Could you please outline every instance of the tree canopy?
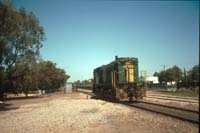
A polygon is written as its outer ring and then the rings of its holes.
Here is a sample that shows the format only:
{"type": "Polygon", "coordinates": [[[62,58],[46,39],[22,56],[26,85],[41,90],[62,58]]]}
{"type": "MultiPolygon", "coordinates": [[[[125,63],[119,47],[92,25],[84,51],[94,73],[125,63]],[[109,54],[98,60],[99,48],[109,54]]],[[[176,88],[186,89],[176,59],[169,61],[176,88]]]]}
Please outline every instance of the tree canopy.
{"type": "Polygon", "coordinates": [[[11,3],[7,2],[0,2],[0,28],[1,26],[0,33],[0,52],[1,50],[0,61],[1,67],[5,68],[6,69],[10,69],[16,62],[19,59],[27,54],[34,56],[38,56],[39,54],[39,50],[42,46],[42,42],[45,38],[44,31],[43,27],[39,25],[39,21],[38,20],[32,12],[26,12],[25,8],[22,7],[18,9],[14,8],[14,7],[11,3]]]}
{"type": "Polygon", "coordinates": [[[66,81],[70,76],[65,74],[65,71],[62,69],[56,67],[56,64],[50,61],[43,61],[38,64],[40,69],[39,70],[40,75],[38,77],[40,82],[38,83],[38,87],[43,90],[46,90],[46,92],[52,92],[56,90],[62,86],[60,85],[64,85],[66,81]]]}
{"type": "Polygon", "coordinates": [[[199,82],[199,74],[200,72],[199,65],[195,65],[188,73],[188,80],[191,81],[199,82]]]}
{"type": "Polygon", "coordinates": [[[187,72],[186,72],[184,68],[184,73],[179,67],[175,66],[166,70],[166,71],[155,72],[154,75],[154,76],[158,76],[159,77],[159,81],[160,83],[173,81],[180,82],[178,81],[187,82],[199,82],[199,65],[196,65],[187,72]]]}
{"type": "Polygon", "coordinates": [[[12,3],[4,1],[0,1],[0,99],[5,92],[23,92],[27,94],[28,92],[39,89],[45,90],[48,92],[56,90],[62,85],[64,84],[69,77],[64,70],[56,67],[56,64],[50,61],[42,61],[40,57],[40,48],[42,47],[42,43],[45,39],[44,28],[40,25],[39,21],[36,17],[32,12],[27,12],[23,7],[16,9],[12,3]]]}
{"type": "Polygon", "coordinates": [[[173,67],[168,69],[164,71],[159,72],[161,73],[156,72],[155,71],[154,76],[158,76],[159,78],[159,82],[162,82],[160,83],[165,82],[170,82],[174,81],[178,82],[183,79],[182,78],[183,73],[181,69],[177,66],[173,66],[173,67]]]}

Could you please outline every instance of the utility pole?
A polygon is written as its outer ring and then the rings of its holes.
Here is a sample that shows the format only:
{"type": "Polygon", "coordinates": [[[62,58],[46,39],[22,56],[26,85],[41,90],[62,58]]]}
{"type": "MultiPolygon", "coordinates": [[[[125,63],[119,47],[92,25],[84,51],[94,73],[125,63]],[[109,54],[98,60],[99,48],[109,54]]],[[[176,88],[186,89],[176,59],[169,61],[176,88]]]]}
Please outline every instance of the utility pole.
{"type": "Polygon", "coordinates": [[[147,74],[146,70],[141,70],[141,77],[143,80],[143,72],[144,74],[144,81],[145,85],[144,83],[145,89],[147,86],[147,82],[146,81],[147,79],[146,72],[147,74]]]}
{"type": "Polygon", "coordinates": [[[165,68],[169,65],[162,65],[163,67],[164,72],[165,70],[165,68]]]}
{"type": "MultiPolygon", "coordinates": [[[[165,73],[165,70],[168,65],[162,65],[164,71],[165,73]]],[[[167,83],[168,82],[164,80],[166,86],[167,83]]],[[[166,74],[165,75],[166,77],[166,74]]]]}
{"type": "Polygon", "coordinates": [[[186,69],[184,67],[184,81],[186,81],[186,69]]]}
{"type": "Polygon", "coordinates": [[[183,83],[184,87],[187,87],[187,78],[186,69],[184,67],[184,74],[183,72],[184,80],[183,82],[185,83],[183,83]]]}

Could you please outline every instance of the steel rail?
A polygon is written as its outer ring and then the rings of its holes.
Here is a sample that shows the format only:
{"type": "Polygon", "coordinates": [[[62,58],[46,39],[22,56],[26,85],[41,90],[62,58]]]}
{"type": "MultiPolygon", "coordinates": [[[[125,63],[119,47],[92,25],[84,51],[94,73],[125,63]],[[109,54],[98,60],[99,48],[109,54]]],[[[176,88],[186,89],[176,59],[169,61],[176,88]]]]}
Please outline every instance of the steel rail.
{"type": "Polygon", "coordinates": [[[173,109],[184,111],[195,113],[199,113],[199,110],[193,110],[179,107],[171,106],[163,104],[159,104],[151,102],[149,102],[142,100],[138,100],[138,102],[149,104],[153,105],[160,106],[173,109]]]}
{"type": "Polygon", "coordinates": [[[150,104],[150,106],[147,104],[142,103],[141,105],[138,101],[138,103],[126,103],[124,104],[132,107],[134,107],[148,111],[160,114],[172,117],[178,119],[186,121],[193,123],[199,124],[199,113],[188,112],[184,112],[182,109],[182,111],[178,110],[178,111],[175,109],[171,109],[158,105],[154,105],[150,104]]]}
{"type": "Polygon", "coordinates": [[[199,100],[199,98],[189,97],[185,97],[177,96],[173,96],[169,95],[168,97],[168,95],[164,95],[154,94],[151,94],[147,96],[151,96],[162,97],[172,98],[183,99],[195,100],[199,100]]]}
{"type": "Polygon", "coordinates": [[[184,99],[179,99],[169,98],[163,97],[157,96],[159,97],[153,96],[146,96],[146,98],[158,99],[169,100],[174,101],[185,102],[196,103],[200,103],[197,101],[192,101],[184,99]]]}
{"type": "MultiPolygon", "coordinates": [[[[199,124],[199,111],[193,110],[172,106],[160,104],[139,100],[139,101],[131,103],[127,101],[127,102],[122,101],[120,102],[116,102],[118,103],[132,107],[134,107],[148,111],[160,114],[167,116],[168,116],[185,121],[191,122],[192,123],[199,124]]],[[[93,96],[95,95],[91,92],[82,91],[78,91],[78,92],[93,96]]]]}

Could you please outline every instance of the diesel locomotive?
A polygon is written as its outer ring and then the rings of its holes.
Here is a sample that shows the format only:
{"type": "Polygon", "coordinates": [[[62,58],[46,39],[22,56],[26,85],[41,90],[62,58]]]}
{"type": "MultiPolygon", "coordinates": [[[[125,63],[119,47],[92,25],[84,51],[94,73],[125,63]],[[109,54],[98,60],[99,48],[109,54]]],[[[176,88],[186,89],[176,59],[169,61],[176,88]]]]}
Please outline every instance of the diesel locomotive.
{"type": "Polygon", "coordinates": [[[126,99],[131,101],[134,100],[142,99],[144,94],[144,93],[138,84],[139,77],[138,76],[138,60],[137,58],[133,58],[127,57],[119,58],[115,55],[115,60],[110,63],[106,65],[101,66],[95,69],[94,70],[93,74],[94,78],[93,87],[93,92],[96,96],[97,98],[108,99],[117,100],[121,100],[126,99]]]}

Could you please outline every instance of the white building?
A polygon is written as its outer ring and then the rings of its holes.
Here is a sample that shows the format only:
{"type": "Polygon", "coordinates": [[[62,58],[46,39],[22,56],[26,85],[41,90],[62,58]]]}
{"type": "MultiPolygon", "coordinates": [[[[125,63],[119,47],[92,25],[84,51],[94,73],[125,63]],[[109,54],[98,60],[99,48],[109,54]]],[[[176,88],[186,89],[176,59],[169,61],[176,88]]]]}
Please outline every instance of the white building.
{"type": "Polygon", "coordinates": [[[73,87],[72,83],[67,83],[64,87],[64,93],[72,93],[73,89],[73,87]]]}
{"type": "Polygon", "coordinates": [[[158,77],[156,76],[150,76],[146,77],[143,77],[142,81],[145,82],[152,82],[154,84],[158,84],[159,82],[158,77]]]}

